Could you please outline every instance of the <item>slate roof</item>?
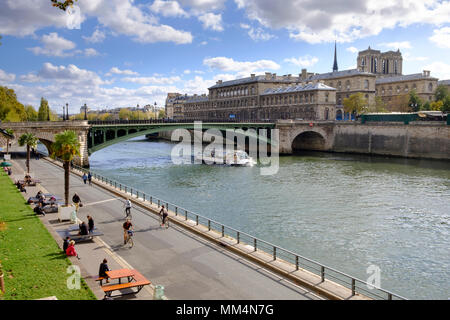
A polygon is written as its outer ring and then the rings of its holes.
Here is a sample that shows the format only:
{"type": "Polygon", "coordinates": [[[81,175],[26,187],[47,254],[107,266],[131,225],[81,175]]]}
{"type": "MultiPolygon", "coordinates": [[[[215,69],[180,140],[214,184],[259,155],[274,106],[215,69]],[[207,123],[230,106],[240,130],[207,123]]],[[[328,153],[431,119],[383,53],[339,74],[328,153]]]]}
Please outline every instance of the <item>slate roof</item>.
{"type": "Polygon", "coordinates": [[[276,88],[269,88],[264,91],[262,95],[266,95],[282,93],[299,92],[309,91],[314,90],[328,90],[333,91],[337,89],[325,85],[325,84],[320,83],[316,83],[314,84],[298,85],[286,87],[276,88]]]}
{"type": "Polygon", "coordinates": [[[384,84],[398,82],[402,81],[419,80],[425,79],[434,80],[438,80],[437,78],[426,76],[422,73],[418,73],[416,74],[404,75],[400,76],[381,78],[380,78],[376,80],[376,84],[384,84]]]}

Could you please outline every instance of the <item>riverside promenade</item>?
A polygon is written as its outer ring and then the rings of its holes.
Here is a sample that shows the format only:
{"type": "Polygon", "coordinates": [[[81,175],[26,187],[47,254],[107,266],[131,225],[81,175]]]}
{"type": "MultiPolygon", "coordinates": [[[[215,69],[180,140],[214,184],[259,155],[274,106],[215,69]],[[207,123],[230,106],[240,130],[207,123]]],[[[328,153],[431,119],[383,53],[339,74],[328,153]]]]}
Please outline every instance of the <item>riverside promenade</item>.
{"type": "MultiPolygon", "coordinates": [[[[95,225],[104,235],[90,242],[76,244],[77,251],[81,259],[70,258],[73,264],[80,266],[82,276],[98,298],[103,298],[103,293],[98,283],[93,280],[97,276],[99,264],[106,257],[111,269],[124,268],[136,269],[152,282],[152,285],[164,285],[166,299],[207,300],[318,300],[325,298],[304,287],[298,285],[228,250],[222,246],[207,240],[173,223],[169,229],[160,228],[158,217],[144,208],[134,204],[132,213],[135,232],[133,249],[123,246],[122,224],[125,219],[123,204],[124,198],[100,185],[97,181],[91,186],[84,184],[80,176],[72,173],[70,184],[70,197],[77,191],[84,205],[78,213],[78,218],[87,222],[86,216],[91,215],[95,221],[95,225]]],[[[31,170],[33,177],[41,180],[41,184],[36,187],[28,188],[27,196],[34,195],[39,188],[63,198],[64,194],[63,168],[44,159],[31,161],[31,170]]],[[[56,213],[40,218],[58,243],[62,246],[62,239],[57,232],[70,226],[68,222],[59,223],[56,213]]],[[[121,299],[153,299],[153,287],[148,287],[136,295],[125,296],[121,299]]],[[[13,168],[14,176],[22,175],[25,167],[24,160],[15,158],[13,168]]]]}

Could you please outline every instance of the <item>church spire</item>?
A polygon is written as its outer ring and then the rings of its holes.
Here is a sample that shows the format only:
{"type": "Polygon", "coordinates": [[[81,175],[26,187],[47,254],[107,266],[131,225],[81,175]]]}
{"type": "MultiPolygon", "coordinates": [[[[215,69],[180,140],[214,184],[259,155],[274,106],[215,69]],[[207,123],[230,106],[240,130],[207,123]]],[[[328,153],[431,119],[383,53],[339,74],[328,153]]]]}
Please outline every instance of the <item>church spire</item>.
{"type": "Polygon", "coordinates": [[[334,59],[333,72],[337,72],[338,70],[337,55],[337,49],[336,40],[335,42],[335,46],[334,59]]]}

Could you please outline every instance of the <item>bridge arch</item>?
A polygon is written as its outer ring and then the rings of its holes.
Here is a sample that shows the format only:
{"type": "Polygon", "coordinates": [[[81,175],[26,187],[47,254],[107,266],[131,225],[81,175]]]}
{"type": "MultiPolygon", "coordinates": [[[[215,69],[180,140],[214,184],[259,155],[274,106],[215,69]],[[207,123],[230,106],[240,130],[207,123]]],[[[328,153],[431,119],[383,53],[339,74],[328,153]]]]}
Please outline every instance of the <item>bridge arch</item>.
{"type": "Polygon", "coordinates": [[[317,151],[325,151],[329,150],[330,139],[329,135],[326,131],[321,128],[316,126],[312,127],[302,126],[304,127],[299,128],[291,133],[290,145],[292,152],[300,151],[304,150],[317,151]]]}

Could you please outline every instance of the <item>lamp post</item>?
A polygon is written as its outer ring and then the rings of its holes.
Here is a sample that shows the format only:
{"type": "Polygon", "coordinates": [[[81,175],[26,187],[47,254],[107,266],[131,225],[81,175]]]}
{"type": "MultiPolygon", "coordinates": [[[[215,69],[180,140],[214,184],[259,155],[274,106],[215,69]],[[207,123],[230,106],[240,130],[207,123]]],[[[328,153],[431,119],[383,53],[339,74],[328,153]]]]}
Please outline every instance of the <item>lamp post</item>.
{"type": "Polygon", "coordinates": [[[47,106],[47,110],[48,112],[47,117],[47,121],[50,121],[50,108],[51,107],[47,106]]]}
{"type": "Polygon", "coordinates": [[[87,107],[85,102],[84,107],[84,120],[87,120],[87,107]]]}
{"type": "Polygon", "coordinates": [[[63,121],[67,120],[65,118],[65,107],[63,104],[63,121]]]}
{"type": "Polygon", "coordinates": [[[66,120],[69,120],[68,103],[66,103],[66,120]]]}

